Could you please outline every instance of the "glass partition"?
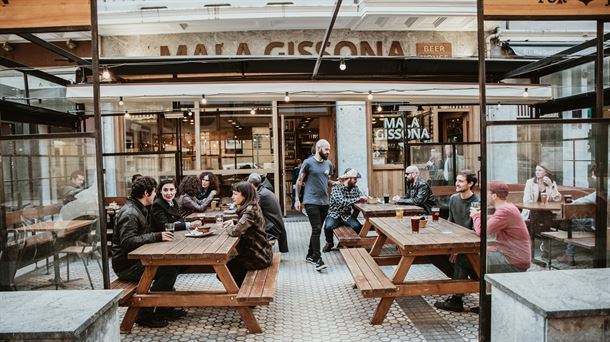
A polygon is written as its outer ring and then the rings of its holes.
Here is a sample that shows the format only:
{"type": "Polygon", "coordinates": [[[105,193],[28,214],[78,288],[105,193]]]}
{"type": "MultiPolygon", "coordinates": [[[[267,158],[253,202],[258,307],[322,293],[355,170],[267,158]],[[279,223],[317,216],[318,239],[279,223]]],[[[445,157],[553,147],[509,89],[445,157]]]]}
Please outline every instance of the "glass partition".
{"type": "Polygon", "coordinates": [[[170,178],[176,179],[176,161],[178,157],[176,152],[169,152],[160,154],[149,154],[113,155],[105,155],[103,159],[105,171],[105,197],[127,197],[131,186],[131,182],[133,175],[137,174],[154,177],[158,182],[163,179],[170,178]]]}
{"type": "MultiPolygon", "coordinates": [[[[488,181],[499,180],[507,184],[506,200],[518,208],[520,216],[493,223],[488,221],[488,240],[487,272],[508,272],[501,264],[508,262],[509,268],[519,264],[520,270],[566,269],[575,267],[582,268],[592,268],[598,259],[594,252],[597,229],[607,230],[607,222],[595,223],[596,210],[609,210],[597,206],[597,196],[604,196],[595,192],[598,180],[596,173],[596,150],[600,144],[600,130],[607,130],[606,123],[565,124],[522,124],[489,126],[487,135],[488,181]],[[526,228],[527,240],[517,227],[522,223],[526,228]]],[[[487,191],[488,215],[502,214],[502,195],[487,191]]]]}
{"type": "Polygon", "coordinates": [[[69,279],[88,277],[90,287],[102,288],[102,270],[94,263],[85,264],[78,256],[85,256],[100,261],[98,197],[95,164],[95,139],[90,137],[55,138],[42,136],[25,140],[0,140],[2,174],[0,248],[0,290],[27,290],[37,288],[74,288],[69,279]],[[45,267],[45,260],[49,260],[50,270],[45,267]]]}
{"type": "Polygon", "coordinates": [[[410,157],[408,165],[416,165],[420,171],[420,176],[427,181],[433,187],[446,185],[453,186],[455,183],[455,176],[458,171],[465,169],[469,169],[480,175],[480,145],[477,143],[465,143],[463,144],[425,144],[409,145],[410,151],[410,157]]]}

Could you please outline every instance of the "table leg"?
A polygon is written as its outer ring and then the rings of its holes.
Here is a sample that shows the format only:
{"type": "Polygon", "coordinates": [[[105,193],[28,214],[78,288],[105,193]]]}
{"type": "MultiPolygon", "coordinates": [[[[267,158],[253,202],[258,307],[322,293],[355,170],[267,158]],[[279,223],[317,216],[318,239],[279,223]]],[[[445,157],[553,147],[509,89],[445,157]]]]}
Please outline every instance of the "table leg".
{"type": "Polygon", "coordinates": [[[393,284],[398,284],[403,283],[409,270],[414,261],[415,257],[412,257],[402,256],[397,267],[394,272],[392,279],[393,284]]]}
{"type": "Polygon", "coordinates": [[[365,221],[363,226],[359,234],[360,237],[362,238],[366,238],[371,227],[371,224],[368,216],[365,216],[365,221]]]}
{"type": "MultiPolygon", "coordinates": [[[[214,268],[220,280],[228,294],[236,294],[239,292],[239,288],[236,283],[234,279],[230,273],[226,265],[215,265],[214,268]]],[[[250,333],[258,333],[263,332],[255,317],[253,313],[251,308],[247,307],[239,307],[237,309],[247,328],[250,333]]]]}
{"type": "Polygon", "coordinates": [[[466,254],[466,256],[468,259],[470,263],[478,278],[480,279],[480,259],[479,254],[471,253],[473,254],[466,254]]]}
{"type": "MultiPolygon", "coordinates": [[[[371,324],[375,325],[382,324],[394,300],[394,297],[383,297],[377,307],[371,320],[371,324]]],[[[399,284],[403,282],[415,258],[416,257],[412,257],[402,256],[400,261],[393,275],[392,280],[393,284],[399,284]]]]}
{"type": "Polygon", "coordinates": [[[371,248],[370,254],[372,257],[376,257],[380,255],[382,249],[387,239],[386,235],[380,234],[379,234],[374,243],[372,249],[371,248]]]}
{"type": "MultiPolygon", "coordinates": [[[[144,272],[139,282],[136,290],[136,294],[145,294],[149,292],[150,287],[158,269],[158,266],[145,266],[144,272]]],[[[140,309],[139,307],[129,306],[129,307],[121,323],[120,330],[123,333],[130,333],[136,319],[140,309]]],[[[133,296],[130,301],[134,301],[133,296]]]]}
{"type": "Polygon", "coordinates": [[[394,300],[394,298],[390,297],[388,298],[382,298],[376,309],[372,319],[371,320],[371,324],[375,325],[382,324],[394,300]]]}

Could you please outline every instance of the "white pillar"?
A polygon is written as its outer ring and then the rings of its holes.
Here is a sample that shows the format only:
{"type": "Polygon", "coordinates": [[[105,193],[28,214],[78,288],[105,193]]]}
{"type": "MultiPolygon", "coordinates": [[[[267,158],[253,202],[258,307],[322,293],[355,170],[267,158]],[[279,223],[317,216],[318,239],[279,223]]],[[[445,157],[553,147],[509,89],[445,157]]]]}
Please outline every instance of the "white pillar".
{"type": "Polygon", "coordinates": [[[344,172],[346,168],[354,168],[363,176],[358,182],[359,187],[364,193],[368,193],[368,153],[366,134],[369,127],[366,120],[366,103],[363,101],[338,101],[336,104],[337,158],[337,174],[340,175],[344,172]]]}

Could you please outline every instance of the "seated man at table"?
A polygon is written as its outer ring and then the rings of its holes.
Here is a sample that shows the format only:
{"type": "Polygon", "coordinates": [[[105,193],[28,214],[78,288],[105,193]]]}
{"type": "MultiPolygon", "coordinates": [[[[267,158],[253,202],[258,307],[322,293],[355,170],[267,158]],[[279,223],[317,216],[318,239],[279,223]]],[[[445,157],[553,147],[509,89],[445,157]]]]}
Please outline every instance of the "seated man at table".
{"type": "MultiPolygon", "coordinates": [[[[138,282],[143,274],[144,268],[139,260],[128,259],[128,254],[132,251],[145,244],[163,241],[172,241],[174,232],[152,232],[148,220],[148,211],[145,207],[152,205],[156,194],[157,181],[150,177],[139,177],[132,183],[130,196],[125,204],[116,215],[111,249],[113,270],[120,280],[138,282]]],[[[184,310],[176,310],[172,308],[142,308],[136,321],[139,325],[154,328],[168,326],[167,320],[175,320],[187,314],[184,310]]],[[[151,287],[150,291],[172,291],[179,271],[176,267],[159,267],[154,282],[151,287]]]]}
{"type": "Polygon", "coordinates": [[[85,180],[84,173],[79,170],[72,172],[69,182],[63,189],[62,192],[63,203],[66,204],[76,199],[76,195],[85,190],[84,184],[85,180]]]}
{"type": "Polygon", "coordinates": [[[267,240],[272,241],[277,240],[280,252],[284,253],[288,252],[287,239],[283,218],[279,202],[275,194],[266,187],[262,182],[261,176],[257,173],[251,173],[248,178],[248,182],[256,188],[259,198],[259,205],[262,211],[265,221],[265,228],[267,235],[267,240]]]}
{"type": "Polygon", "coordinates": [[[405,176],[407,179],[407,191],[404,197],[394,196],[392,201],[398,204],[409,205],[414,205],[423,208],[427,215],[431,214],[431,209],[435,204],[434,198],[430,186],[423,180],[419,176],[419,169],[414,165],[410,165],[405,170],[405,176]]]}
{"type": "Polygon", "coordinates": [[[329,209],[328,214],[325,221],[324,228],[326,243],[322,250],[324,252],[330,252],[334,246],[333,235],[333,230],[341,226],[349,226],[358,234],[362,227],[361,223],[353,216],[358,213],[353,210],[353,205],[358,202],[363,195],[356,184],[361,175],[355,169],[349,168],[339,178],[339,182],[333,186],[330,196],[329,209]]]}
{"type": "MultiPolygon", "coordinates": [[[[448,221],[452,222],[472,230],[473,228],[473,221],[470,215],[470,208],[472,203],[480,202],[480,198],[471,190],[477,183],[476,174],[470,170],[462,170],[457,174],[455,184],[457,193],[451,196],[448,203],[449,211],[448,221]]],[[[450,268],[453,270],[452,279],[475,279],[476,275],[465,255],[454,255],[448,257],[444,255],[432,256],[430,258],[437,267],[442,270],[450,268]],[[450,266],[453,263],[455,267],[450,266]]],[[[463,294],[455,294],[444,301],[438,301],[433,305],[439,309],[456,312],[463,312],[463,294]]]]}

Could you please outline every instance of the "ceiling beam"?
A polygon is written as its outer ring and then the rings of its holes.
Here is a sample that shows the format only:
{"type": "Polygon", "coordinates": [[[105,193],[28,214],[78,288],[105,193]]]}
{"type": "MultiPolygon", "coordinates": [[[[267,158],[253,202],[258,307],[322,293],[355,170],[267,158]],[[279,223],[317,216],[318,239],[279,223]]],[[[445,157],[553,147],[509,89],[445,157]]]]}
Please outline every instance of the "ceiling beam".
{"type": "Polygon", "coordinates": [[[76,63],[79,65],[84,66],[91,67],[91,62],[84,59],[74,54],[40,38],[33,34],[29,33],[21,33],[17,35],[31,42],[65,58],[72,62],[76,63]]]}
{"type": "Polygon", "coordinates": [[[4,57],[0,56],[0,65],[8,68],[15,69],[24,73],[59,85],[66,86],[71,83],[67,80],[45,72],[33,68],[4,57]]]}
{"type": "Polygon", "coordinates": [[[331,33],[335,23],[342,1],[343,0],[336,0],[335,8],[328,28],[325,34],[323,41],[318,58],[317,58],[311,78],[312,80],[316,78],[321,62],[323,56],[331,33]]]}

